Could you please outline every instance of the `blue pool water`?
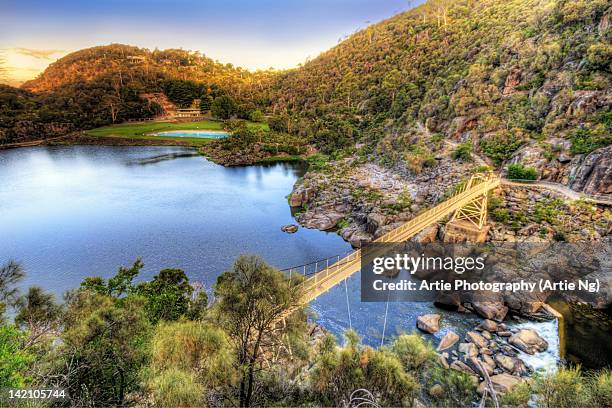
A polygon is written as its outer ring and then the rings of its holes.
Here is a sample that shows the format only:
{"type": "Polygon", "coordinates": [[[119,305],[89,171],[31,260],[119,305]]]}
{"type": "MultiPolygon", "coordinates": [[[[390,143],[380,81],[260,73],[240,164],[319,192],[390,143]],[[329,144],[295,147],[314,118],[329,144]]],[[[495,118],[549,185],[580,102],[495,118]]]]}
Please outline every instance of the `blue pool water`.
{"type": "Polygon", "coordinates": [[[156,133],[157,136],[186,137],[184,138],[216,138],[214,139],[229,137],[229,133],[221,131],[194,130],[183,130],[181,131],[169,131],[156,133]]]}

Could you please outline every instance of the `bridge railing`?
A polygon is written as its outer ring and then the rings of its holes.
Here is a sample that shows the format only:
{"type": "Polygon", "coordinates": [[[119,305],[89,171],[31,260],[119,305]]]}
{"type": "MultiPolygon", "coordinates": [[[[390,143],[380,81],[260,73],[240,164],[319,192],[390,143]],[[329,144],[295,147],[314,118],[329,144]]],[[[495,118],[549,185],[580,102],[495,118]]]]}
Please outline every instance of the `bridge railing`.
{"type": "MultiPolygon", "coordinates": [[[[480,177],[473,177],[458,190],[452,197],[419,215],[397,228],[372,241],[379,243],[404,241],[422,230],[429,225],[455,210],[459,203],[464,204],[496,187],[500,184],[500,177],[491,174],[480,177]]],[[[291,277],[297,272],[307,278],[302,284],[304,293],[307,294],[321,283],[333,276],[355,266],[361,259],[361,250],[357,249],[341,259],[340,255],[311,263],[283,270],[291,277]]]]}

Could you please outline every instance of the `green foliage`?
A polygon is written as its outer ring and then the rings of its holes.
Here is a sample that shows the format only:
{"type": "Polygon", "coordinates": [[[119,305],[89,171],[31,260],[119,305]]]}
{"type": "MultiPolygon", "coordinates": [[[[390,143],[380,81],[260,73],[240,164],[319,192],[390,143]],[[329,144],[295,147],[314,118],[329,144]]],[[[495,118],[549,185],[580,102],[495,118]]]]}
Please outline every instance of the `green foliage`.
{"type": "Polygon", "coordinates": [[[537,169],[530,167],[526,167],[521,164],[510,164],[507,169],[507,177],[512,180],[537,180],[538,176],[537,169]]]}
{"type": "Polygon", "coordinates": [[[601,371],[589,374],[588,379],[588,385],[590,389],[590,399],[593,406],[604,407],[608,407],[612,406],[612,372],[608,369],[603,369],[601,371]]]}
{"type": "Polygon", "coordinates": [[[238,108],[235,102],[231,97],[226,95],[222,95],[215,98],[211,105],[211,112],[215,117],[223,119],[228,119],[237,113],[238,108]]]}
{"type": "Polygon", "coordinates": [[[493,209],[492,215],[493,219],[497,222],[503,223],[507,223],[510,219],[510,215],[507,209],[503,208],[498,208],[494,210],[493,209]]]}
{"type": "Polygon", "coordinates": [[[282,345],[284,330],[275,330],[273,323],[290,310],[300,307],[300,287],[294,284],[282,273],[266,264],[262,259],[255,256],[242,256],[237,259],[232,268],[218,277],[214,289],[216,301],[214,310],[219,323],[227,333],[237,353],[237,369],[241,372],[239,402],[241,406],[250,406],[253,400],[253,393],[256,380],[255,370],[257,362],[260,357],[262,341],[275,339],[282,345]]]}
{"type": "Polygon", "coordinates": [[[320,153],[316,153],[308,157],[307,160],[309,170],[314,171],[325,171],[329,169],[329,156],[320,153]]]}
{"type": "Polygon", "coordinates": [[[536,379],[534,386],[534,391],[537,395],[537,406],[541,408],[571,408],[587,406],[589,399],[589,391],[583,380],[579,366],[578,368],[561,368],[555,372],[547,374],[536,379]]]}
{"type": "Polygon", "coordinates": [[[16,286],[25,276],[25,274],[20,264],[19,264],[14,261],[9,261],[0,267],[0,324],[4,318],[3,314],[7,307],[12,306],[17,302],[19,292],[16,286]]]}
{"type": "Polygon", "coordinates": [[[0,327],[0,389],[13,388],[20,388],[25,386],[32,381],[29,377],[23,374],[24,370],[34,361],[35,356],[22,347],[27,338],[26,333],[21,331],[15,326],[2,324],[0,327]]]}
{"type": "Polygon", "coordinates": [[[516,386],[509,392],[502,394],[498,394],[498,400],[501,407],[506,408],[515,408],[522,407],[526,408],[530,406],[531,397],[533,392],[529,383],[523,382],[516,386]]]}
{"type": "Polygon", "coordinates": [[[569,137],[572,143],[570,151],[574,154],[587,154],[599,148],[612,144],[612,127],[609,123],[607,127],[603,124],[599,124],[591,128],[584,128],[575,130],[569,137]]]}
{"type": "Polygon", "coordinates": [[[427,383],[430,387],[438,383],[442,388],[443,392],[438,395],[430,395],[436,407],[446,407],[450,408],[459,407],[466,407],[471,405],[475,398],[476,385],[473,379],[467,374],[450,369],[446,369],[439,366],[434,366],[428,373],[427,383]]]}
{"type": "Polygon", "coordinates": [[[138,285],[135,292],[147,299],[147,314],[151,322],[155,323],[161,320],[177,320],[182,316],[186,314],[189,309],[190,299],[193,289],[189,284],[189,280],[183,270],[179,269],[164,269],[150,281],[138,285]]]}
{"type": "Polygon", "coordinates": [[[435,351],[430,343],[425,343],[421,336],[415,333],[409,335],[405,334],[398,336],[391,346],[392,351],[397,355],[405,369],[409,371],[413,371],[422,370],[434,362],[437,356],[435,351]]]}
{"type": "Polygon", "coordinates": [[[491,136],[485,138],[480,141],[480,147],[484,153],[498,165],[510,158],[515,151],[524,143],[523,139],[512,132],[498,132],[491,136]]]}
{"type": "Polygon", "coordinates": [[[206,85],[201,83],[197,83],[194,81],[173,79],[164,80],[163,86],[164,92],[168,99],[177,105],[182,108],[186,108],[190,106],[194,99],[200,99],[202,95],[206,96],[206,85]]]}
{"type": "Polygon", "coordinates": [[[181,408],[184,407],[200,407],[205,406],[204,398],[205,392],[197,381],[194,373],[174,368],[168,368],[157,375],[150,380],[149,384],[154,402],[156,406],[181,408]]]}
{"type": "Polygon", "coordinates": [[[321,342],[310,377],[312,390],[320,401],[325,405],[339,405],[340,401],[347,400],[352,391],[359,388],[365,388],[380,396],[381,405],[398,406],[407,406],[411,405],[418,389],[418,384],[414,376],[403,369],[402,362],[395,353],[386,348],[375,350],[360,345],[358,335],[349,330],[346,334],[346,344],[342,349],[336,346],[334,338],[329,336],[321,342]]]}
{"type": "Polygon", "coordinates": [[[150,367],[153,373],[153,390],[157,375],[164,375],[165,371],[170,369],[194,375],[194,381],[204,390],[210,390],[234,384],[237,374],[234,370],[234,352],[225,333],[219,328],[197,322],[173,322],[160,324],[156,329],[152,342],[152,358],[150,367]]]}
{"type": "Polygon", "coordinates": [[[123,405],[129,403],[135,392],[140,389],[140,380],[139,373],[148,361],[148,344],[151,331],[151,327],[146,316],[145,303],[141,298],[129,296],[120,303],[109,297],[90,290],[80,290],[71,294],[69,298],[66,317],[63,322],[64,330],[61,335],[61,343],[53,360],[50,375],[64,374],[61,386],[66,388],[71,398],[83,405],[96,406],[123,405]]]}
{"type": "Polygon", "coordinates": [[[254,110],[256,111],[251,112],[250,116],[250,120],[254,122],[263,122],[265,121],[265,117],[263,113],[259,110],[254,110]]]}
{"type": "Polygon", "coordinates": [[[456,160],[471,161],[472,159],[471,155],[472,151],[472,144],[471,140],[466,141],[466,142],[459,144],[456,148],[452,153],[452,158],[456,160]]]}
{"type": "Polygon", "coordinates": [[[535,220],[539,223],[544,222],[554,225],[558,223],[560,211],[563,205],[563,201],[560,199],[553,199],[547,198],[536,202],[533,216],[535,220]]]}

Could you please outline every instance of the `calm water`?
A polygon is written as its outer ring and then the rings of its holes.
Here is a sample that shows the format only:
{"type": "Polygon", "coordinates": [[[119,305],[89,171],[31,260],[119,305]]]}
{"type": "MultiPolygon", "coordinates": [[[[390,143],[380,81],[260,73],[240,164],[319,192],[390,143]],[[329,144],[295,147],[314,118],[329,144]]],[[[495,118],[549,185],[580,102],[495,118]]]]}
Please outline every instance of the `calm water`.
{"type": "Polygon", "coordinates": [[[188,137],[189,138],[209,138],[218,139],[227,137],[229,134],[226,132],[218,131],[190,130],[185,131],[172,131],[160,132],[156,134],[159,136],[188,137]]]}
{"type": "MultiPolygon", "coordinates": [[[[336,255],[351,249],[337,234],[300,228],[296,234],[287,234],[280,231],[282,225],[294,222],[286,197],[304,169],[294,164],[227,168],[213,164],[189,149],[170,147],[70,147],[38,147],[0,151],[0,264],[11,258],[22,262],[28,275],[24,286],[39,285],[61,296],[64,291],[77,286],[85,276],[111,277],[120,265],[129,265],[139,256],[145,263],[143,278],[149,278],[162,268],[175,267],[184,269],[191,279],[200,281],[210,288],[219,274],[230,267],[237,256],[244,253],[258,254],[277,267],[284,268],[336,255]]],[[[352,326],[369,344],[379,345],[385,330],[385,341],[395,334],[414,330],[417,315],[436,310],[430,303],[371,303],[359,302],[359,274],[355,274],[345,285],[339,285],[313,302],[312,308],[326,327],[338,334],[352,326]]],[[[435,311],[443,314],[442,330],[434,335],[439,339],[450,329],[462,331],[473,327],[479,320],[473,316],[435,311]]]]}

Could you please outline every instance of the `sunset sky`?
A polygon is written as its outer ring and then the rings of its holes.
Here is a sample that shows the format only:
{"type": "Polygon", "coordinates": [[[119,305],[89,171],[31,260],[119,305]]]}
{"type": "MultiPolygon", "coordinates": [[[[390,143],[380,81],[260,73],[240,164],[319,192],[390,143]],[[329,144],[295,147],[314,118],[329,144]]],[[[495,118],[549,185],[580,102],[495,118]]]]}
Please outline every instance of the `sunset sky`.
{"type": "Polygon", "coordinates": [[[12,85],[34,77],[50,63],[68,53],[82,48],[113,43],[123,43],[148,48],[180,48],[200,51],[206,55],[223,62],[228,62],[251,69],[266,68],[290,68],[335,45],[339,39],[371,23],[376,22],[419,4],[422,0],[221,0],[177,0],[173,1],[147,0],[53,1],[5,0],[0,3],[0,51],[4,54],[12,85]]]}

